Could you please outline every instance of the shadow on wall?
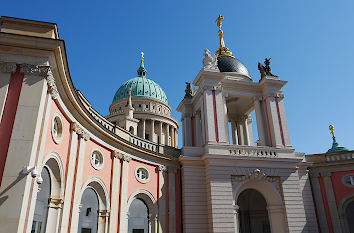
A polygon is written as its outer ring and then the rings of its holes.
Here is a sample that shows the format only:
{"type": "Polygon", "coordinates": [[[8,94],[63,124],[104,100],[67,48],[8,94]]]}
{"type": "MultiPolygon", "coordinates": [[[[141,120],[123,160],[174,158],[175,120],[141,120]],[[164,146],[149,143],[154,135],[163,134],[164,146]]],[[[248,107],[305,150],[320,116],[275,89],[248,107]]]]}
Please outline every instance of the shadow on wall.
{"type": "Polygon", "coordinates": [[[3,196],[3,195],[19,182],[24,178],[27,176],[28,175],[26,175],[21,172],[20,171],[16,179],[3,190],[0,194],[0,206],[8,199],[8,195],[3,196]]]}

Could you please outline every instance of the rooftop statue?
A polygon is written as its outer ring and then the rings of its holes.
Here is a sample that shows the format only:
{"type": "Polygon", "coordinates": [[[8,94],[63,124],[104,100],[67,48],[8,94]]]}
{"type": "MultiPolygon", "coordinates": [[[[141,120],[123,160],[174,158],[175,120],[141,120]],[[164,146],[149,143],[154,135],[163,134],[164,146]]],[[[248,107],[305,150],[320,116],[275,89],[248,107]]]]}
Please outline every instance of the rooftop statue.
{"type": "Polygon", "coordinates": [[[264,66],[260,63],[258,63],[258,68],[261,74],[261,78],[263,78],[265,76],[270,76],[277,77],[277,76],[272,74],[271,72],[270,61],[271,58],[265,58],[264,64],[266,65],[264,66]]]}
{"type": "Polygon", "coordinates": [[[213,70],[217,71],[218,70],[217,63],[217,59],[216,55],[211,56],[211,52],[207,49],[205,49],[204,52],[204,56],[205,56],[203,60],[203,69],[206,70],[213,70]]]}
{"type": "Polygon", "coordinates": [[[186,84],[185,94],[184,98],[192,98],[193,96],[193,89],[191,83],[192,82],[185,82],[186,84]]]}

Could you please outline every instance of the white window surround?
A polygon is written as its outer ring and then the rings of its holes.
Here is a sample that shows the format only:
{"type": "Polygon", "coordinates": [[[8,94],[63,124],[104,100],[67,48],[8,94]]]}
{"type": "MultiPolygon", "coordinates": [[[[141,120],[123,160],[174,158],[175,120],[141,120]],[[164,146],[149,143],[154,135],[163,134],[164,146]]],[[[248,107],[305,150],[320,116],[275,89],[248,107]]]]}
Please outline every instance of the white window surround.
{"type": "Polygon", "coordinates": [[[51,130],[52,136],[53,139],[56,144],[60,144],[62,140],[63,136],[63,121],[61,115],[57,112],[55,112],[52,118],[51,130]]]}
{"type": "Polygon", "coordinates": [[[137,180],[141,183],[145,183],[149,182],[150,178],[150,174],[149,169],[144,166],[137,166],[135,170],[135,176],[137,180]]]}
{"type": "Polygon", "coordinates": [[[104,166],[104,153],[98,148],[94,148],[91,152],[90,157],[90,161],[93,168],[97,170],[101,170],[104,166]]]}
{"type": "Polygon", "coordinates": [[[343,184],[348,187],[354,188],[354,173],[350,173],[345,175],[344,175],[342,179],[343,184]]]}

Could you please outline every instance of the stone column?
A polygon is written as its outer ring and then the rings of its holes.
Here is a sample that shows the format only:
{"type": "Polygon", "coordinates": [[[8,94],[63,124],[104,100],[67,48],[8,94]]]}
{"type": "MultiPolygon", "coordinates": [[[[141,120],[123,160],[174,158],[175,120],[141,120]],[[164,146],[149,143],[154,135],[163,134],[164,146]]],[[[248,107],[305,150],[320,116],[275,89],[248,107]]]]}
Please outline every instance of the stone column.
{"type": "Polygon", "coordinates": [[[120,189],[119,191],[120,173],[120,166],[121,158],[123,158],[123,154],[118,151],[113,151],[112,154],[113,163],[112,168],[112,177],[111,198],[110,196],[111,202],[111,208],[110,219],[109,232],[117,232],[118,224],[117,222],[118,218],[119,199],[119,195],[120,189]]]}
{"type": "Polygon", "coordinates": [[[48,205],[49,209],[48,210],[46,230],[48,232],[58,232],[59,228],[60,218],[63,205],[64,201],[62,198],[58,198],[50,197],[48,201],[48,205]]]}
{"type": "Polygon", "coordinates": [[[129,176],[129,162],[131,161],[131,157],[130,156],[125,154],[122,158],[123,165],[122,168],[122,184],[120,192],[121,192],[121,196],[120,211],[120,223],[119,232],[127,232],[128,226],[128,212],[127,199],[129,176]]]}
{"type": "Polygon", "coordinates": [[[235,121],[231,121],[232,135],[232,142],[234,145],[238,145],[239,144],[238,140],[237,127],[236,123],[235,121]]]}
{"type": "Polygon", "coordinates": [[[159,178],[158,183],[159,181],[159,187],[158,206],[158,230],[159,233],[166,232],[165,213],[166,209],[165,202],[165,181],[164,177],[165,173],[167,170],[166,166],[162,165],[159,165],[158,169],[159,171],[159,178]]]}
{"type": "MultiPolygon", "coordinates": [[[[175,146],[177,149],[178,145],[178,131],[176,127],[175,129],[175,133],[174,131],[175,135],[175,146]]],[[[201,135],[201,137],[202,137],[202,136],[201,135]]]]}
{"type": "Polygon", "coordinates": [[[165,144],[169,146],[170,144],[170,138],[169,140],[170,136],[170,125],[168,124],[166,124],[166,143],[165,144]]]}
{"type": "Polygon", "coordinates": [[[145,124],[146,122],[145,121],[147,120],[143,119],[142,120],[142,138],[145,139],[145,133],[146,135],[145,128],[145,124]]]}
{"type": "Polygon", "coordinates": [[[236,123],[237,128],[238,144],[239,145],[245,145],[244,137],[244,133],[242,121],[240,120],[239,119],[236,123]]]}
{"type": "Polygon", "coordinates": [[[172,125],[171,127],[171,146],[174,147],[175,147],[175,129],[172,125]]]}
{"type": "Polygon", "coordinates": [[[176,233],[176,209],[175,207],[176,205],[175,200],[176,202],[175,183],[175,175],[177,171],[177,169],[173,167],[169,167],[168,169],[169,183],[169,207],[169,233],[176,233]]]}
{"type": "Polygon", "coordinates": [[[341,225],[340,222],[339,218],[338,209],[336,203],[335,195],[334,195],[331,177],[331,172],[327,171],[323,172],[321,172],[321,176],[323,177],[323,180],[326,192],[329,210],[331,216],[333,227],[333,228],[336,232],[337,233],[342,233],[341,225]]]}
{"type": "Polygon", "coordinates": [[[311,183],[314,197],[315,201],[318,218],[319,224],[320,229],[322,233],[329,233],[329,230],[327,224],[326,213],[323,202],[319,180],[319,172],[313,172],[311,171],[309,175],[310,175],[311,183]]]}
{"type": "Polygon", "coordinates": [[[160,120],[159,125],[159,131],[158,129],[159,133],[159,143],[162,145],[163,144],[162,139],[162,133],[163,129],[162,124],[163,124],[160,120]]]}
{"type": "Polygon", "coordinates": [[[267,143],[265,131],[265,125],[263,116],[264,116],[263,108],[261,106],[262,97],[258,98],[256,98],[255,103],[256,118],[257,124],[258,136],[259,140],[259,144],[260,146],[264,146],[268,145],[267,143]]]}
{"type": "Polygon", "coordinates": [[[201,123],[201,119],[200,112],[197,112],[195,115],[195,125],[196,131],[195,129],[196,134],[195,132],[196,142],[196,146],[201,146],[202,144],[202,136],[201,123]]]}
{"type": "Polygon", "coordinates": [[[244,145],[250,145],[249,140],[249,131],[247,122],[248,118],[248,116],[243,116],[242,121],[243,134],[245,135],[243,135],[244,141],[244,145]]]}
{"type": "Polygon", "coordinates": [[[155,142],[154,137],[155,132],[153,131],[155,131],[154,127],[155,123],[155,120],[151,120],[151,130],[150,135],[151,133],[150,137],[150,141],[155,142]]]}
{"type": "Polygon", "coordinates": [[[98,232],[101,232],[108,233],[108,227],[109,221],[108,223],[109,216],[110,214],[108,210],[99,210],[98,213],[98,232]]]}

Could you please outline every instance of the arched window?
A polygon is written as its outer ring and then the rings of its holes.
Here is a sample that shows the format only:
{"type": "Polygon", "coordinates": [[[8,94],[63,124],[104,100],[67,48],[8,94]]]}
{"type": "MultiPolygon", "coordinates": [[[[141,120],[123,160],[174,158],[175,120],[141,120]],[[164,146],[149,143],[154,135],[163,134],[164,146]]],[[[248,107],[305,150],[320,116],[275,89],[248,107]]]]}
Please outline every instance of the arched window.
{"type": "Polygon", "coordinates": [[[129,208],[128,229],[128,233],[149,233],[149,221],[148,217],[149,215],[149,211],[147,206],[143,200],[139,199],[134,199],[131,203],[129,208]]]}
{"type": "Polygon", "coordinates": [[[352,201],[346,206],[345,211],[345,212],[349,229],[349,231],[350,233],[354,233],[354,225],[353,221],[354,215],[354,201],[352,201]]]}
{"type": "Polygon", "coordinates": [[[46,229],[48,213],[48,201],[50,197],[51,192],[51,188],[50,175],[48,170],[45,166],[42,170],[41,175],[43,179],[43,183],[39,186],[40,190],[37,195],[35,209],[32,226],[31,233],[44,233],[46,229]]]}
{"type": "Polygon", "coordinates": [[[134,127],[132,126],[130,126],[129,131],[130,133],[134,134],[134,127]]]}
{"type": "Polygon", "coordinates": [[[239,205],[239,219],[240,233],[256,233],[261,232],[266,233],[270,233],[270,227],[267,209],[267,204],[265,199],[262,194],[257,191],[253,189],[247,189],[240,193],[237,202],[238,207],[239,205]]]}
{"type": "Polygon", "coordinates": [[[90,188],[88,188],[84,190],[81,200],[80,212],[79,217],[78,233],[97,233],[98,225],[98,218],[99,202],[98,197],[94,189],[90,188]]]}

